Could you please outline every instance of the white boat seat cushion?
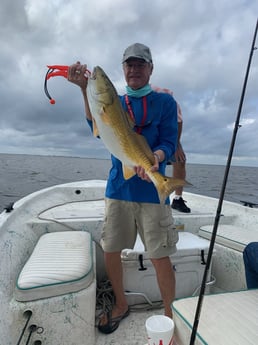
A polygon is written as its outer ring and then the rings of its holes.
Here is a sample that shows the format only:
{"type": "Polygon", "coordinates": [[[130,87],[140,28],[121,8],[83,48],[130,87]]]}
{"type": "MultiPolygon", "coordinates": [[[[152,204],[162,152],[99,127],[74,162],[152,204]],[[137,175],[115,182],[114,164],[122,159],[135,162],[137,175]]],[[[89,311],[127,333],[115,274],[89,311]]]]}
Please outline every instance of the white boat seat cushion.
{"type": "MultiPolygon", "coordinates": [[[[205,296],[203,302],[195,345],[253,345],[258,344],[258,312],[257,308],[258,302],[258,290],[250,290],[246,291],[242,291],[209,295],[205,296]]],[[[198,301],[198,297],[189,297],[191,298],[180,299],[173,302],[173,311],[175,326],[175,334],[178,344],[189,345],[192,330],[194,326],[194,320],[195,312],[198,301]]]]}
{"type": "MultiPolygon", "coordinates": [[[[241,227],[230,225],[222,224],[218,226],[216,239],[216,243],[235,250],[238,251],[243,252],[246,245],[250,242],[257,241],[258,235],[258,231],[251,230],[245,230],[241,227]]],[[[213,229],[213,225],[205,225],[200,227],[199,236],[209,240],[211,239],[213,229]]]]}
{"type": "Polygon", "coordinates": [[[90,233],[81,231],[67,231],[63,232],[48,233],[41,236],[32,253],[19,275],[17,280],[15,296],[17,301],[29,301],[56,296],[78,291],[87,288],[92,282],[94,278],[94,251],[92,238],[90,233]]]}

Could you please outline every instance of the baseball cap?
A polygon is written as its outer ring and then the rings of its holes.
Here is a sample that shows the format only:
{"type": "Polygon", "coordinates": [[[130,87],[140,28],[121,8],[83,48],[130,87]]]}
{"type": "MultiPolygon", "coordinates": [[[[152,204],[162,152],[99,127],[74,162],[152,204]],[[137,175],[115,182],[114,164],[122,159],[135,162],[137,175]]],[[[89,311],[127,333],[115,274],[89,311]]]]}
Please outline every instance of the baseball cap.
{"type": "Polygon", "coordinates": [[[137,58],[145,60],[147,62],[152,62],[152,57],[151,52],[149,48],[143,44],[139,43],[135,43],[126,48],[123,55],[122,63],[123,63],[130,58],[137,58]]]}

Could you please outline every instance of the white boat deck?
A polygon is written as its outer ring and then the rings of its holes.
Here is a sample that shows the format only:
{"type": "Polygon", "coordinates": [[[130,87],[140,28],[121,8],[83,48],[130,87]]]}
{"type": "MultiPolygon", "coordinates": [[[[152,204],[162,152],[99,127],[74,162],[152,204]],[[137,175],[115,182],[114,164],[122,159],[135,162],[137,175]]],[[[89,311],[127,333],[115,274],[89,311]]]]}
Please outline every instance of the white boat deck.
{"type": "MultiPolygon", "coordinates": [[[[54,221],[57,223],[70,223],[80,221],[84,221],[97,220],[102,221],[104,217],[105,207],[104,199],[94,200],[96,201],[89,200],[83,201],[76,201],[68,203],[64,203],[48,209],[40,214],[38,218],[44,221],[54,221]]],[[[191,205],[191,213],[182,213],[176,210],[171,210],[176,223],[180,229],[194,233],[198,233],[200,226],[214,223],[216,209],[214,205],[210,205],[204,200],[199,200],[198,205],[194,199],[194,195],[185,193],[190,207],[191,205]]],[[[235,216],[230,214],[226,216],[224,214],[221,218],[221,223],[230,223],[235,216]]]]}
{"type": "MultiPolygon", "coordinates": [[[[122,321],[117,331],[109,335],[105,335],[98,332],[96,327],[96,345],[143,345],[147,344],[147,336],[145,328],[145,322],[148,317],[154,314],[163,314],[163,308],[146,311],[132,311],[128,317],[122,321]]],[[[199,229],[208,225],[210,230],[212,227],[216,216],[217,205],[212,198],[198,196],[198,202],[196,202],[196,195],[186,192],[183,197],[187,200],[187,204],[191,209],[191,214],[184,214],[172,209],[172,214],[179,229],[195,233],[199,233],[199,229]]],[[[55,221],[72,225],[73,221],[82,221],[87,219],[87,222],[99,220],[101,224],[104,216],[104,200],[98,200],[93,202],[89,201],[71,203],[68,208],[64,205],[48,210],[40,215],[40,219],[54,219],[55,221]]],[[[235,221],[238,215],[231,208],[231,203],[228,203],[220,218],[220,227],[225,225],[234,228],[235,221]]],[[[180,339],[173,342],[176,345],[177,341],[181,345],[180,339]]],[[[230,308],[227,309],[230,313],[230,308]]],[[[199,344],[206,344],[205,342],[199,344]]],[[[214,344],[218,345],[215,341],[214,344]]]]}
{"type": "MultiPolygon", "coordinates": [[[[14,301],[12,292],[18,275],[41,235],[50,232],[73,230],[89,231],[96,243],[96,250],[97,272],[100,265],[103,269],[103,254],[98,244],[100,237],[104,215],[104,197],[105,181],[82,181],[63,185],[56,186],[35,193],[16,202],[13,211],[9,214],[5,213],[0,216],[0,238],[1,256],[0,303],[1,311],[7,315],[5,319],[0,320],[0,345],[10,345],[17,342],[18,336],[8,325],[12,323],[7,320],[14,320],[17,327],[16,332],[25,324],[22,316],[24,306],[14,301]],[[4,339],[10,339],[6,344],[4,339]]],[[[224,291],[233,291],[244,288],[244,280],[242,256],[241,251],[228,247],[226,243],[217,243],[216,251],[212,264],[212,269],[216,276],[218,289],[224,291]]],[[[96,328],[95,334],[96,338],[95,345],[147,345],[147,336],[145,328],[145,322],[148,317],[154,314],[163,314],[163,308],[150,310],[132,311],[128,317],[122,321],[119,328],[113,334],[107,335],[100,334],[96,328]]],[[[184,197],[187,201],[187,205],[192,209],[189,215],[172,210],[172,214],[179,229],[199,235],[200,227],[208,226],[209,231],[214,223],[217,207],[217,200],[212,198],[185,192],[184,197]]],[[[251,232],[256,234],[257,230],[258,209],[251,208],[228,202],[224,202],[219,227],[229,229],[233,235],[235,229],[243,229],[243,233],[251,232]]],[[[88,345],[87,338],[79,341],[75,339],[71,345],[88,345]]],[[[212,299],[207,311],[212,316],[213,309],[217,301],[212,299]]],[[[45,339],[44,345],[52,345],[51,339],[45,339]]],[[[183,315],[180,308],[176,301],[175,307],[183,315]]],[[[257,343],[243,342],[240,345],[247,344],[253,345],[257,343]]],[[[185,345],[188,343],[182,343],[177,341],[177,345],[185,345]]],[[[194,301],[190,313],[194,312],[194,301]]],[[[241,321],[241,311],[238,315],[235,311],[241,321]]],[[[41,299],[36,304],[41,305],[41,299]]],[[[246,323],[244,329],[249,329],[246,323]]],[[[255,320],[258,325],[256,313],[255,320]]],[[[220,343],[207,343],[211,345],[220,343]]],[[[57,316],[54,312],[53,318],[57,316]]],[[[253,305],[257,306],[257,301],[253,305]]],[[[88,308],[84,308],[86,313],[88,308]]],[[[74,336],[76,339],[76,329],[74,336]]]]}
{"type": "Polygon", "coordinates": [[[108,335],[102,334],[96,329],[96,345],[144,345],[148,343],[147,335],[145,327],[145,322],[147,318],[153,315],[158,314],[163,314],[163,309],[153,311],[131,312],[128,317],[121,322],[119,328],[113,333],[108,335]]]}
{"type": "MultiPolygon", "coordinates": [[[[258,300],[258,289],[251,291],[245,291],[211,295],[205,297],[196,339],[196,345],[241,345],[245,344],[256,345],[258,337],[258,314],[257,310],[258,300]]],[[[145,328],[145,322],[148,317],[157,314],[163,314],[163,310],[159,309],[153,311],[133,312],[125,319],[121,323],[117,331],[109,335],[100,334],[96,328],[96,345],[147,345],[147,334],[145,328]]],[[[193,324],[195,310],[197,303],[197,297],[178,300],[174,302],[174,319],[176,326],[174,345],[189,345],[193,324]]]]}

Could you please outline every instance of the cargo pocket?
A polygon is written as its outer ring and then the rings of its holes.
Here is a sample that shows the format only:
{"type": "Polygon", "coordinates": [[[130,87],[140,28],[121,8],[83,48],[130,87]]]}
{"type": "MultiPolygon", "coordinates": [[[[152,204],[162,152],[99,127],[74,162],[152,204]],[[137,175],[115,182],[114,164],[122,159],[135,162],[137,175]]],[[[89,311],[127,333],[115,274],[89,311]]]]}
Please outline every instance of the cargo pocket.
{"type": "Polygon", "coordinates": [[[170,218],[172,217],[167,217],[161,220],[160,219],[161,238],[161,244],[164,248],[167,247],[171,247],[175,246],[179,239],[178,232],[176,229],[176,227],[173,223],[173,220],[170,218]]]}

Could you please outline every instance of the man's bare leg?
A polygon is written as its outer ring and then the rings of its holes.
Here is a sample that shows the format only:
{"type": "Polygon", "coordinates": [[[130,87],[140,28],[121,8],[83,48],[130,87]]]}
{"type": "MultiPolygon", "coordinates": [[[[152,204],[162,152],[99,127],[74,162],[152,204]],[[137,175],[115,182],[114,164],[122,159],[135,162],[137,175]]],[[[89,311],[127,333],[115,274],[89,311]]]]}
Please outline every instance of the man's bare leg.
{"type": "Polygon", "coordinates": [[[175,274],[169,257],[162,257],[164,258],[156,259],[151,259],[151,260],[156,271],[157,279],[161,294],[162,300],[163,300],[164,308],[165,309],[164,314],[169,317],[172,318],[172,303],[175,297],[175,274]]]}
{"type": "MultiPolygon", "coordinates": [[[[123,315],[128,309],[127,301],[124,293],[123,282],[123,272],[121,260],[121,252],[115,252],[113,253],[104,253],[104,256],[107,274],[112,286],[116,301],[115,305],[112,310],[112,318],[123,315]]],[[[104,315],[100,323],[102,325],[107,323],[106,315],[104,315]]]]}
{"type": "MultiPolygon", "coordinates": [[[[185,213],[189,213],[192,211],[191,210],[185,203],[185,199],[184,201],[182,196],[183,192],[183,187],[178,187],[175,189],[175,193],[174,198],[171,205],[172,208],[185,213]]],[[[181,179],[185,179],[186,177],[186,172],[185,161],[176,161],[178,162],[173,162],[173,177],[176,178],[181,179]]]]}
{"type": "MultiPolygon", "coordinates": [[[[186,173],[185,162],[173,162],[173,177],[176,178],[181,179],[185,179],[186,177],[186,173]]],[[[175,195],[182,196],[183,191],[183,187],[177,187],[175,190],[175,195]]]]}

